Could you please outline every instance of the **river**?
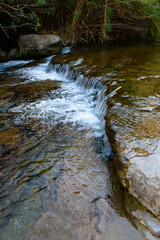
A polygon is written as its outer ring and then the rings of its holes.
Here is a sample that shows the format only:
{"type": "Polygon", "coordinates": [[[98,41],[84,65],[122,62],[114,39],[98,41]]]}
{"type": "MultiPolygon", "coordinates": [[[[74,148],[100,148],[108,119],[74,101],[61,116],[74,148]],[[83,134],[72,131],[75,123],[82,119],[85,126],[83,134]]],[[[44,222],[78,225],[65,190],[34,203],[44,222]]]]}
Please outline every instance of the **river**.
{"type": "MultiPolygon", "coordinates": [[[[119,182],[115,172],[111,147],[105,132],[105,122],[104,118],[107,111],[106,97],[107,86],[102,85],[97,78],[88,79],[80,75],[71,76],[66,67],[58,70],[50,62],[54,56],[38,61],[11,61],[7,63],[0,63],[0,181],[0,240],[26,240],[33,239],[58,240],[62,239],[93,240],[142,240],[142,236],[136,227],[131,217],[125,209],[123,188],[119,182]]],[[[114,70],[112,66],[108,66],[108,76],[114,76],[114,70]]],[[[101,54],[102,59],[108,53],[105,47],[101,54]]],[[[96,53],[93,47],[92,54],[96,59],[96,53]]],[[[81,56],[78,61],[82,61],[81,56]]],[[[78,64],[73,61],[73,65],[78,64]]],[[[92,68],[87,70],[92,72],[92,68]]],[[[72,55],[76,54],[74,50],[72,55]]]]}

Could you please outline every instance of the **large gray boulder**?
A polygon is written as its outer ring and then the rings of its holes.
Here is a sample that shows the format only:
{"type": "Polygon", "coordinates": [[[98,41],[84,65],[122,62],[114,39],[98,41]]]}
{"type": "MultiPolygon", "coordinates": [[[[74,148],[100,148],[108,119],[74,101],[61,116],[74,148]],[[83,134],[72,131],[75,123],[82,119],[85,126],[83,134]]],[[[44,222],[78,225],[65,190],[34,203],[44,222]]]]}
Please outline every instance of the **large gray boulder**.
{"type": "Polygon", "coordinates": [[[24,35],[20,36],[18,42],[20,50],[20,53],[28,56],[35,57],[43,56],[47,56],[51,55],[56,54],[61,51],[60,42],[60,37],[55,35],[45,35],[31,34],[29,35],[24,35]]]}

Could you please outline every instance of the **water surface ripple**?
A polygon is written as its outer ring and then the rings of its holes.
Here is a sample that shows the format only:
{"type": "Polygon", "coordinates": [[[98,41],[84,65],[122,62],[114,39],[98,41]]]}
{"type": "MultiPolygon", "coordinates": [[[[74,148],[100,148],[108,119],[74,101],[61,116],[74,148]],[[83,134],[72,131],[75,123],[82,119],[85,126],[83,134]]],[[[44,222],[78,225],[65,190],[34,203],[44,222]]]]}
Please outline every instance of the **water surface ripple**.
{"type": "Polygon", "coordinates": [[[74,79],[68,75],[68,69],[57,72],[55,67],[49,65],[50,57],[39,62],[10,62],[0,65],[1,72],[0,99],[0,215],[0,232],[1,240],[44,239],[77,239],[138,240],[142,239],[124,208],[123,203],[123,190],[114,176],[113,164],[109,160],[111,153],[111,148],[105,133],[105,127],[104,116],[107,110],[106,105],[105,89],[95,78],[90,81],[81,75],[75,75],[74,79]]]}

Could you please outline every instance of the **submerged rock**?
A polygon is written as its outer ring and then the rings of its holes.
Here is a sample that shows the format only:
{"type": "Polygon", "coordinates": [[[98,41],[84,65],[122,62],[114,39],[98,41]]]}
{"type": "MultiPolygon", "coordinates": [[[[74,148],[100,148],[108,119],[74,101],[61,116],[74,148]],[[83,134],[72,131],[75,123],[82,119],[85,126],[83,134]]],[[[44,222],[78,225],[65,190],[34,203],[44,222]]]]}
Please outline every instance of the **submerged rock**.
{"type": "Polygon", "coordinates": [[[21,35],[19,38],[18,42],[20,50],[20,53],[26,55],[30,57],[38,57],[51,55],[56,54],[61,50],[60,46],[58,44],[60,43],[60,39],[59,36],[53,35],[45,35],[31,34],[29,35],[21,35]]]}

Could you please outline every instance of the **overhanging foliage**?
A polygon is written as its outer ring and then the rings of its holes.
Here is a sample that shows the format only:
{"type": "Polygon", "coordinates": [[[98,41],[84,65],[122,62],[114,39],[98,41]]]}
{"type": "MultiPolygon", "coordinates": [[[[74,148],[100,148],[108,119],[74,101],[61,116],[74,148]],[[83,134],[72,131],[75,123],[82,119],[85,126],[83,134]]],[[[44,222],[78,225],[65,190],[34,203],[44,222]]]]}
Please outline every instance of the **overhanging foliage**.
{"type": "Polygon", "coordinates": [[[160,1],[152,0],[30,0],[26,1],[22,0],[1,0],[0,5],[0,27],[7,36],[8,36],[11,31],[17,31],[17,29],[30,30],[38,32],[45,31],[53,31],[58,32],[61,36],[64,44],[77,42],[78,41],[86,42],[93,41],[102,41],[108,39],[130,38],[137,37],[153,38],[156,40],[160,40],[160,1]]]}

